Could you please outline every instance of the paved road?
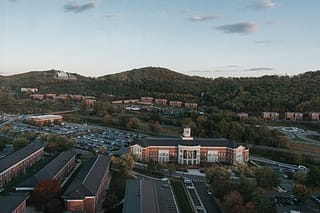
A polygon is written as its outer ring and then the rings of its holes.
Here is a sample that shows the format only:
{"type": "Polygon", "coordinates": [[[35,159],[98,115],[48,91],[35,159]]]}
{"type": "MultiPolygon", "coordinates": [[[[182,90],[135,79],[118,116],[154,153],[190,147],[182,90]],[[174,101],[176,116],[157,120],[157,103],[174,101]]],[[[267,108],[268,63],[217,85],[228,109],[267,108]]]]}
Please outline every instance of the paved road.
{"type": "Polygon", "coordinates": [[[220,213],[220,211],[217,205],[214,201],[212,197],[211,196],[213,195],[208,195],[207,192],[207,188],[205,182],[193,182],[193,183],[197,190],[199,196],[205,208],[208,213],[220,213]]]}

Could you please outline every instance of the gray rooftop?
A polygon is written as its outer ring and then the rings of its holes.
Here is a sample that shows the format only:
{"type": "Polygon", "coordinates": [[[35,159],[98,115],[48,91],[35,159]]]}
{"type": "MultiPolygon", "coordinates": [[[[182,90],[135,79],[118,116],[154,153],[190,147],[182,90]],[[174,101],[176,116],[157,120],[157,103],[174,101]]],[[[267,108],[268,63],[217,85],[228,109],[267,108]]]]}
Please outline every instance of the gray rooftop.
{"type": "Polygon", "coordinates": [[[68,200],[77,199],[83,199],[87,196],[95,196],[97,193],[100,184],[104,175],[105,171],[109,169],[111,158],[103,155],[99,155],[96,157],[94,157],[87,161],[79,173],[68,187],[62,197],[68,200]]]}
{"type": "Polygon", "coordinates": [[[1,213],[10,213],[14,210],[26,199],[27,199],[27,195],[26,194],[16,193],[11,193],[11,194],[4,196],[0,196],[0,201],[1,213]]]}
{"type": "Polygon", "coordinates": [[[17,163],[22,160],[26,158],[30,155],[44,147],[41,143],[33,143],[26,146],[10,155],[0,160],[0,174],[4,171],[17,163]]]}
{"type": "Polygon", "coordinates": [[[140,188],[140,181],[142,181],[143,180],[135,179],[133,180],[128,180],[126,186],[125,196],[125,200],[122,213],[129,213],[133,212],[140,213],[141,211],[141,203],[140,199],[141,195],[140,188]]]}
{"type": "Polygon", "coordinates": [[[227,139],[223,138],[195,138],[192,140],[184,140],[181,138],[152,138],[146,137],[141,140],[136,144],[138,144],[143,147],[152,146],[176,146],[180,145],[189,146],[195,146],[200,145],[206,147],[221,147],[236,148],[240,146],[239,144],[232,140],[227,139]]]}
{"type": "Polygon", "coordinates": [[[18,185],[18,189],[20,187],[33,187],[33,188],[42,180],[48,180],[53,179],[66,164],[75,157],[76,153],[72,151],[67,151],[61,153],[54,159],[38,172],[33,176],[24,181],[18,185]]]}

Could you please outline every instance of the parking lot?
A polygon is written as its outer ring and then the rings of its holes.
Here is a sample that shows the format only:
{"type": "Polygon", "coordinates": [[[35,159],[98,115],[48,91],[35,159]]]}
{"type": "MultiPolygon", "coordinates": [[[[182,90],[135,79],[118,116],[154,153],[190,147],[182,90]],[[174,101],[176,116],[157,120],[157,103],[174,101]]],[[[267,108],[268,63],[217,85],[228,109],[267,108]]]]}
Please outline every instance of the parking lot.
{"type": "Polygon", "coordinates": [[[21,132],[33,132],[37,135],[36,140],[40,140],[40,134],[53,134],[69,136],[75,138],[76,142],[75,147],[81,149],[92,151],[97,153],[102,151],[106,154],[110,155],[119,154],[124,154],[129,152],[129,148],[130,144],[139,138],[144,136],[144,135],[128,131],[111,128],[106,127],[83,124],[65,123],[62,125],[40,127],[18,122],[14,122],[11,129],[21,132]]]}

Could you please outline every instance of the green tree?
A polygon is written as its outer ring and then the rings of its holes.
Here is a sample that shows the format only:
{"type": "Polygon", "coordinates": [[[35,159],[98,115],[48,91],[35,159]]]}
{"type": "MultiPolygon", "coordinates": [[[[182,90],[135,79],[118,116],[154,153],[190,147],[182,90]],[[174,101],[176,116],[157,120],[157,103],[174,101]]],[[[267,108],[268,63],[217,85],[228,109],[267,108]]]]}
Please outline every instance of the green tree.
{"type": "Polygon", "coordinates": [[[278,186],[280,182],[280,180],[279,173],[272,170],[271,168],[267,167],[263,167],[259,168],[256,168],[256,169],[255,173],[258,186],[263,187],[261,188],[266,188],[270,189],[278,186]]]}
{"type": "Polygon", "coordinates": [[[267,197],[265,191],[261,188],[257,188],[252,194],[252,201],[255,203],[257,211],[260,213],[273,213],[274,211],[273,207],[272,209],[272,204],[269,197],[267,197]]]}
{"type": "Polygon", "coordinates": [[[158,133],[161,132],[161,127],[158,121],[150,120],[148,123],[148,127],[150,131],[154,133],[158,133]]]}
{"type": "Polygon", "coordinates": [[[303,202],[307,200],[310,194],[310,192],[308,188],[304,185],[300,184],[295,184],[293,189],[293,193],[299,200],[303,201],[303,202]]]}
{"type": "Polygon", "coordinates": [[[27,139],[22,137],[18,137],[20,138],[15,138],[13,141],[13,146],[15,151],[20,149],[26,146],[28,143],[27,139]]]}
{"type": "Polygon", "coordinates": [[[309,187],[310,186],[315,187],[319,187],[320,185],[320,168],[315,166],[311,166],[313,167],[310,167],[310,169],[308,173],[307,179],[309,187]]]}
{"type": "Polygon", "coordinates": [[[117,170],[122,174],[126,176],[134,168],[134,164],[136,159],[135,156],[134,156],[130,154],[126,154],[119,157],[112,156],[112,168],[117,170]]]}
{"type": "Polygon", "coordinates": [[[151,159],[147,162],[147,169],[150,174],[152,174],[159,171],[160,170],[160,166],[159,162],[155,161],[151,159]]]}

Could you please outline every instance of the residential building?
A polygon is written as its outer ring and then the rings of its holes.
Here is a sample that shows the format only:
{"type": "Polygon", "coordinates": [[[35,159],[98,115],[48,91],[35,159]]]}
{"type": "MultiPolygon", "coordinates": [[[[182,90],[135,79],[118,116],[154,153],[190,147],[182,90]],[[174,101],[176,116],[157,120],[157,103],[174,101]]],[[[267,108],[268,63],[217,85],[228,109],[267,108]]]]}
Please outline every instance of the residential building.
{"type": "Polygon", "coordinates": [[[285,119],[287,120],[291,120],[293,121],[298,120],[302,121],[303,119],[303,113],[297,112],[286,112],[285,115],[285,119]]]}
{"type": "Polygon", "coordinates": [[[154,99],[153,97],[141,97],[141,102],[148,103],[152,103],[154,99]]]}
{"type": "Polygon", "coordinates": [[[319,121],[320,119],[319,120],[320,116],[320,112],[311,112],[308,114],[309,120],[314,121],[319,121]]]}
{"type": "Polygon", "coordinates": [[[173,107],[182,107],[182,102],[180,101],[169,101],[169,105],[173,107]]]}
{"type": "Polygon", "coordinates": [[[237,115],[240,119],[241,120],[249,119],[248,118],[248,113],[242,113],[244,112],[240,113],[237,113],[237,115]]]}
{"type": "Polygon", "coordinates": [[[81,101],[83,98],[83,96],[81,95],[70,95],[71,100],[76,101],[81,101]]]}
{"type": "Polygon", "coordinates": [[[0,209],[1,213],[25,213],[26,211],[26,200],[28,199],[28,195],[24,193],[10,193],[9,195],[1,196],[0,197],[0,209]]]}
{"type": "Polygon", "coordinates": [[[167,99],[155,99],[155,104],[158,105],[167,105],[168,101],[167,99]]]}
{"type": "Polygon", "coordinates": [[[262,118],[266,120],[278,120],[279,118],[279,113],[275,112],[263,112],[262,114],[262,118]]]}
{"type": "Polygon", "coordinates": [[[0,160],[0,188],[4,186],[9,182],[15,177],[24,172],[25,172],[25,169],[31,166],[36,162],[42,158],[44,154],[44,146],[40,143],[34,143],[28,145],[23,148],[4,158],[0,160]]]}
{"type": "Polygon", "coordinates": [[[43,94],[34,94],[30,95],[30,98],[33,100],[44,100],[45,99],[45,95],[43,94]]]}
{"type": "Polygon", "coordinates": [[[49,94],[45,94],[45,98],[48,99],[55,99],[56,98],[56,94],[52,94],[48,93],[49,94]]]}
{"type": "Polygon", "coordinates": [[[16,187],[16,191],[26,190],[27,191],[32,191],[37,186],[40,181],[45,180],[50,180],[54,179],[59,181],[62,182],[63,178],[67,176],[72,170],[75,166],[75,159],[76,153],[72,151],[68,151],[60,153],[55,159],[54,159],[38,172],[34,175],[21,183],[16,187]]]}
{"type": "Polygon", "coordinates": [[[221,162],[226,162],[232,164],[241,164],[247,162],[249,159],[249,150],[247,147],[240,145],[234,141],[222,138],[195,138],[191,137],[191,128],[185,128],[181,138],[144,138],[130,147],[130,151],[134,154],[138,156],[141,161],[147,161],[152,160],[165,163],[167,162],[171,162],[188,165],[199,165],[200,163],[221,162]]]}
{"type": "Polygon", "coordinates": [[[34,93],[38,92],[38,89],[36,88],[21,88],[21,92],[24,93],[34,93]]]}
{"type": "Polygon", "coordinates": [[[109,183],[110,170],[110,166],[111,158],[103,155],[99,155],[89,160],[87,163],[86,163],[72,182],[66,190],[62,197],[65,202],[65,207],[66,211],[77,212],[94,213],[98,211],[102,200],[103,195],[109,183]]]}
{"type": "Polygon", "coordinates": [[[197,103],[186,103],[184,104],[185,108],[193,109],[197,109],[198,105],[197,103]]]}
{"type": "Polygon", "coordinates": [[[38,116],[33,116],[29,117],[29,119],[27,120],[34,122],[34,124],[39,126],[43,126],[47,124],[58,124],[62,123],[63,117],[60,115],[42,115],[38,116]]]}
{"type": "Polygon", "coordinates": [[[158,183],[159,181],[148,179],[134,179],[132,180],[128,180],[126,185],[124,206],[123,207],[122,213],[177,213],[179,212],[177,208],[175,200],[172,192],[167,182],[158,183]]]}
{"type": "Polygon", "coordinates": [[[124,105],[125,104],[134,103],[138,103],[139,101],[139,99],[126,99],[128,100],[123,100],[124,105]]]}

